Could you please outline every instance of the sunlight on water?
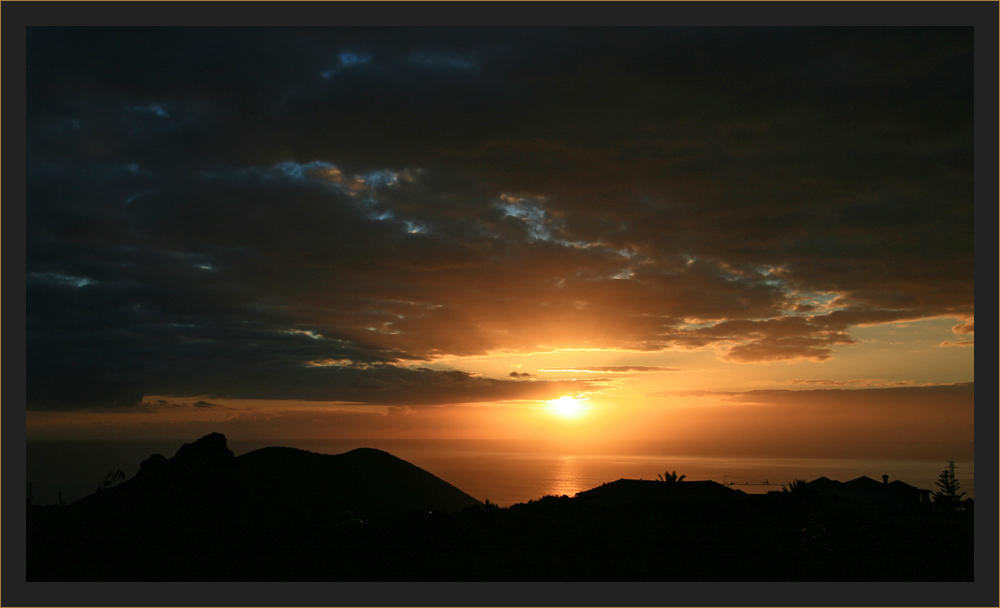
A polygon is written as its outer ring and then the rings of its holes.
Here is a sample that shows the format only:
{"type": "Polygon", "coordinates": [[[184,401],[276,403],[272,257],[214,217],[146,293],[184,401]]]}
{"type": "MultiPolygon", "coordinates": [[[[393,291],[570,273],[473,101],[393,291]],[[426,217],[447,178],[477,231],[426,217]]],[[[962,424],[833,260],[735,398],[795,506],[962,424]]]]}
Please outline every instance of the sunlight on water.
{"type": "Polygon", "coordinates": [[[551,471],[551,481],[548,488],[542,495],[572,496],[581,491],[589,489],[584,482],[581,472],[581,465],[577,456],[560,456],[555,458],[555,466],[551,471]]]}

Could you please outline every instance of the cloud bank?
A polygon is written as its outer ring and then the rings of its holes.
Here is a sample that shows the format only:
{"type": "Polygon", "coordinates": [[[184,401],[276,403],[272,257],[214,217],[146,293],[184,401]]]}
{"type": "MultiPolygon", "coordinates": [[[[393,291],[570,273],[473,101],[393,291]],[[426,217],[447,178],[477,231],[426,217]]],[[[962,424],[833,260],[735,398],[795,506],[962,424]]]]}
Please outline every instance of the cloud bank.
{"type": "MultiPolygon", "coordinates": [[[[27,399],[29,409],[134,406],[146,395],[199,395],[413,404],[540,398],[586,387],[516,376],[494,379],[428,367],[437,357],[574,348],[646,351],[711,349],[726,361],[746,363],[830,359],[854,343],[854,326],[946,316],[960,319],[955,335],[973,334],[972,37],[969,28],[483,29],[29,29],[27,57],[27,399]]],[[[670,371],[606,366],[600,373],[670,371]]]]}

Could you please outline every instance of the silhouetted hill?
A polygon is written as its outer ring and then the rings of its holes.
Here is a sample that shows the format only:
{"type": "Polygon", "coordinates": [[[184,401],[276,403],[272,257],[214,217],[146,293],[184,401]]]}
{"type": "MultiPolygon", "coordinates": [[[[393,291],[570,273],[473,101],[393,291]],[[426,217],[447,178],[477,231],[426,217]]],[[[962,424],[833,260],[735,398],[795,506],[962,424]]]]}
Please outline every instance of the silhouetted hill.
{"type": "Polygon", "coordinates": [[[480,502],[432,474],[386,452],[363,447],[340,455],[324,455],[291,448],[270,447],[245,454],[235,460],[235,491],[240,498],[241,506],[252,511],[257,507],[283,511],[350,511],[361,518],[413,511],[426,512],[431,511],[456,512],[468,507],[483,506],[480,502]]]}
{"type": "Polygon", "coordinates": [[[29,507],[27,526],[29,579],[42,580],[256,580],[255,567],[265,580],[293,565],[301,572],[312,568],[308,562],[327,549],[312,542],[336,544],[360,524],[403,517],[408,513],[452,513],[469,508],[484,508],[481,502],[419,467],[379,450],[364,448],[338,455],[324,455],[286,447],[269,447],[235,457],[222,434],[214,433],[182,447],[169,459],[155,453],[142,463],[136,477],[61,507],[29,507]]]}
{"type": "Polygon", "coordinates": [[[193,517],[222,517],[266,521],[289,517],[313,519],[338,516],[345,510],[360,518],[384,516],[411,511],[455,512],[468,507],[483,506],[479,501],[423,469],[380,450],[363,448],[339,455],[325,455],[287,447],[267,447],[237,457],[228,449],[224,435],[215,433],[181,447],[173,458],[167,459],[155,454],[143,462],[134,478],[109,489],[101,490],[70,505],[69,511],[112,513],[122,516],[155,515],[185,519],[193,517]]]}
{"type": "MultiPolygon", "coordinates": [[[[872,502],[819,491],[847,486],[821,477],[814,491],[751,495],[711,482],[618,480],[568,498],[549,496],[503,509],[481,503],[422,469],[379,450],[361,449],[338,455],[323,455],[285,447],[268,447],[235,458],[222,435],[212,434],[181,448],[174,457],[150,456],[134,478],[69,505],[27,508],[27,581],[933,581],[972,580],[974,529],[972,513],[936,509],[917,501],[872,502]]],[[[861,480],[846,490],[898,492],[891,484],[861,480]]]]}

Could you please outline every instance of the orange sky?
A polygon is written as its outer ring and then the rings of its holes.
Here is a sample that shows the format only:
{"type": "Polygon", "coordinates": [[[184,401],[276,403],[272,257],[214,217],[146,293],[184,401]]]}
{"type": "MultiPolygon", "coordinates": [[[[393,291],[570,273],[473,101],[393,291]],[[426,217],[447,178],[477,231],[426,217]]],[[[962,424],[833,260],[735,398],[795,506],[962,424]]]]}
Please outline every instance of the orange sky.
{"type": "Polygon", "coordinates": [[[26,283],[27,435],[36,438],[194,438],[212,430],[240,438],[511,438],[585,445],[643,440],[673,442],[689,451],[892,454],[944,458],[973,444],[974,326],[972,39],[970,28],[414,28],[161,30],[34,28],[28,37],[26,283]],[[579,416],[559,416],[552,400],[579,399],[579,416]]]}

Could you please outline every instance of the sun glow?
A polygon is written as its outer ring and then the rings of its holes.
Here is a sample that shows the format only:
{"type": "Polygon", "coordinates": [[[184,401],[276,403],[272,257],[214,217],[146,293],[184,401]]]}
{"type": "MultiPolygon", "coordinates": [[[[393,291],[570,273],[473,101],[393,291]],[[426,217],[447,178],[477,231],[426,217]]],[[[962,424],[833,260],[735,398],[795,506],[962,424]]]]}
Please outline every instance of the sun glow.
{"type": "Polygon", "coordinates": [[[557,399],[547,401],[550,405],[549,410],[556,415],[565,418],[576,418],[585,413],[585,409],[583,405],[584,399],[579,399],[568,396],[564,396],[557,399]]]}

